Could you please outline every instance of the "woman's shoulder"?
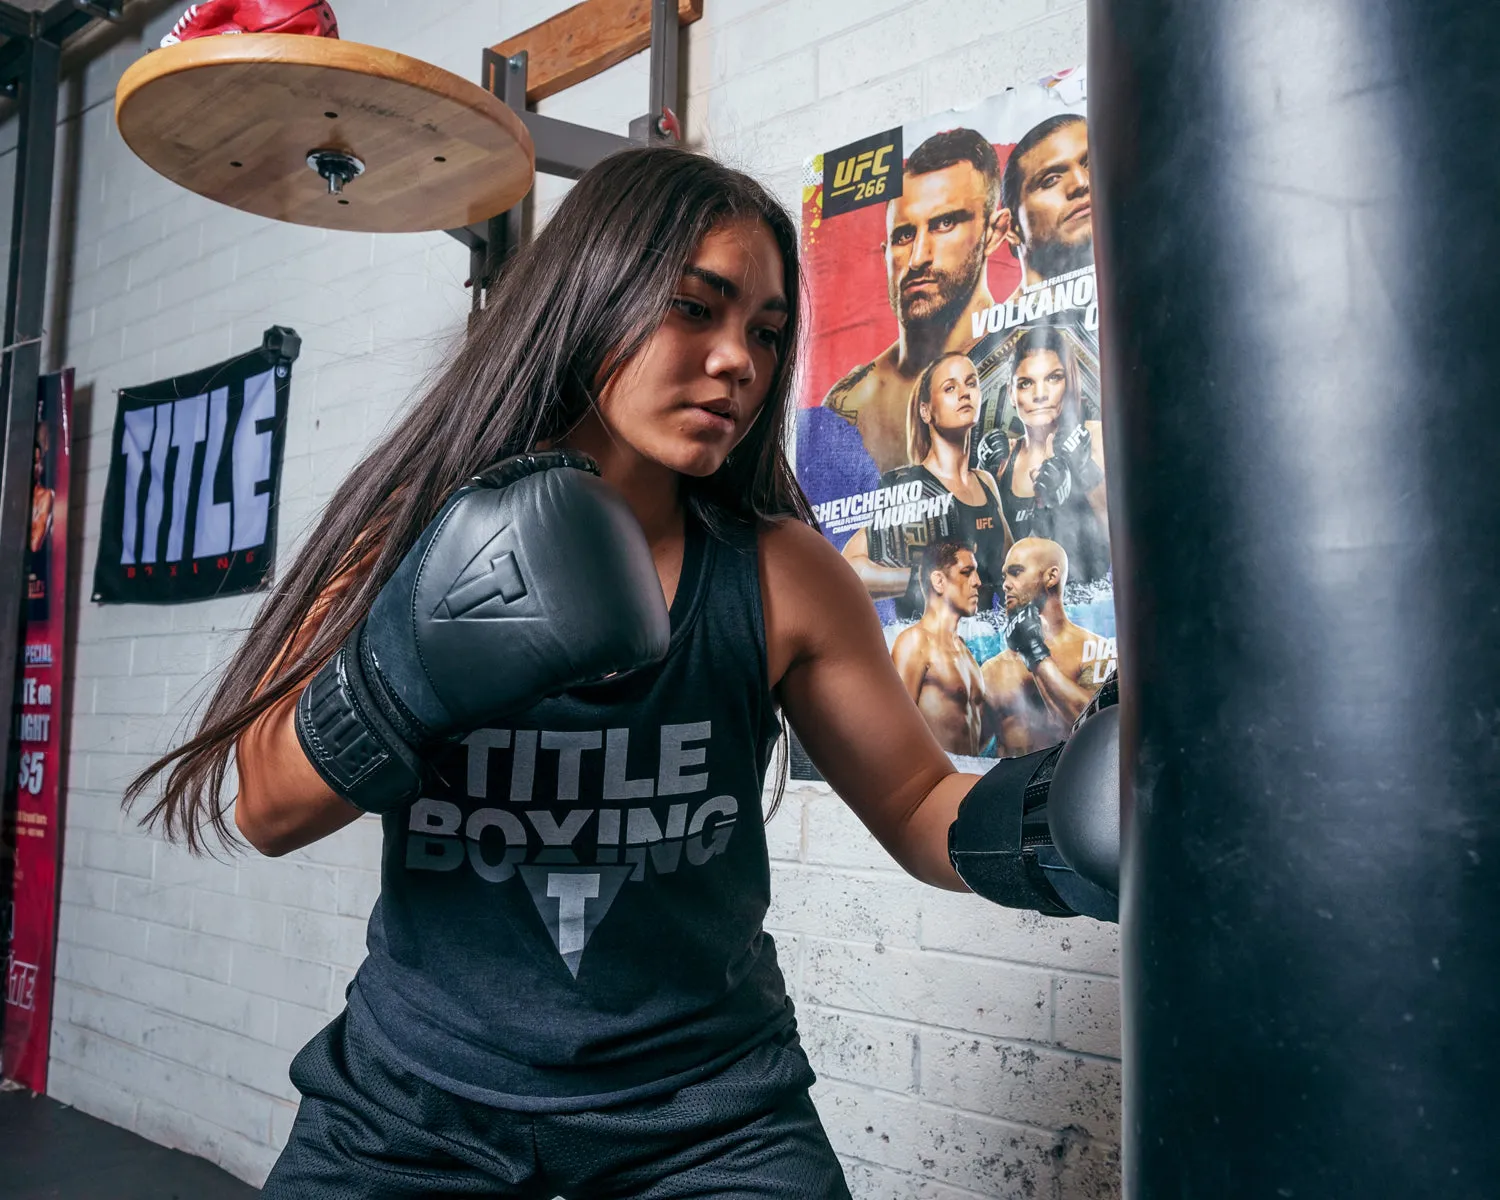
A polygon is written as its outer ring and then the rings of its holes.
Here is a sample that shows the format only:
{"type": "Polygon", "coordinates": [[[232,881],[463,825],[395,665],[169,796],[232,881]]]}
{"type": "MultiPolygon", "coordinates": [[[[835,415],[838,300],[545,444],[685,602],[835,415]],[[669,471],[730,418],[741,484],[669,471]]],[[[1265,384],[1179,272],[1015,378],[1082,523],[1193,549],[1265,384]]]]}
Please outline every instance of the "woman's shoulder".
{"type": "Polygon", "coordinates": [[[841,553],[822,533],[794,516],[764,523],[758,541],[761,592],[766,621],[767,654],[772,683],[775,687],[791,664],[816,653],[818,647],[837,641],[839,629],[858,625],[860,619],[873,619],[875,613],[860,579],[841,553]]]}
{"type": "Polygon", "coordinates": [[[838,552],[821,532],[805,521],[794,516],[766,518],[760,524],[757,541],[762,560],[771,562],[780,567],[800,563],[811,563],[828,554],[842,561],[838,552]]]}
{"type": "Polygon", "coordinates": [[[758,542],[763,591],[789,606],[807,603],[820,612],[836,609],[849,602],[869,605],[869,599],[858,577],[838,549],[817,529],[794,516],[763,524],[758,542]]]}

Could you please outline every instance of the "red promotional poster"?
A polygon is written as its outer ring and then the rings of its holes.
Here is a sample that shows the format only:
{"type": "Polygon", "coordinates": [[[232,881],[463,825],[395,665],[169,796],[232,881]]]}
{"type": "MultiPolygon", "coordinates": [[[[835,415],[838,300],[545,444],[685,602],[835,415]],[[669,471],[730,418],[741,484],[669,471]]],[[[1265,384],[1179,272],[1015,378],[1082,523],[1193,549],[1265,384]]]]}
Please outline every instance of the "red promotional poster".
{"type": "Polygon", "coordinates": [[[29,559],[23,615],[20,684],[13,735],[18,742],[18,772],[13,787],[6,788],[1,852],[5,858],[0,895],[0,949],[4,949],[6,990],[0,1041],[0,1075],[38,1092],[45,1090],[48,1057],[61,838],[64,608],[67,580],[67,519],[73,374],[71,370],[40,379],[30,515],[29,559]]]}
{"type": "MultiPolygon", "coordinates": [[[[998,758],[1022,755],[1061,741],[1115,665],[1115,627],[1101,418],[1085,73],[1076,68],[1003,92],[969,109],[924,116],[815,155],[806,163],[800,217],[812,323],[796,432],[796,470],[822,530],[859,575],[880,618],[897,671],[937,739],[962,768],[983,772],[998,758]]],[[[814,776],[794,755],[793,772],[814,776]]]]}

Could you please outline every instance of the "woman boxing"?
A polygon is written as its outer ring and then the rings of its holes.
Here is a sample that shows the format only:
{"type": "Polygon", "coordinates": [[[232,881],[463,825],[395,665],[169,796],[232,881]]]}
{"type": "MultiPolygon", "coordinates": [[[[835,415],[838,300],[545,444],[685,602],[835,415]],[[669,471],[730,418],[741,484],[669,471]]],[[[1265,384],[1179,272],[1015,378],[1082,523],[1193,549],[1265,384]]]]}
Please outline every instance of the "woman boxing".
{"type": "Polygon", "coordinates": [[[340,487],[221,680],[195,737],[136,780],[130,800],[165,769],[165,791],[147,818],[198,848],[210,833],[232,839],[222,785],[232,755],[238,772],[234,827],[263,854],[284,855],[373,812],[383,819],[382,889],[346,1010],[298,1054],[291,1073],[304,1101],[265,1193],[274,1197],[473,1195],[530,1197],[847,1196],[839,1167],[807,1094],[811,1078],[764,916],[770,896],[761,793],[784,715],[830,783],[905,869],[935,887],[964,888],[950,860],[949,827],[978,777],[956,773],[902,688],[861,582],[813,526],[782,446],[799,332],[798,238],[788,215],[749,178],[681,149],[639,149],[613,156],[579,181],[538,236],[502,268],[485,308],[429,391],[340,487]]]}

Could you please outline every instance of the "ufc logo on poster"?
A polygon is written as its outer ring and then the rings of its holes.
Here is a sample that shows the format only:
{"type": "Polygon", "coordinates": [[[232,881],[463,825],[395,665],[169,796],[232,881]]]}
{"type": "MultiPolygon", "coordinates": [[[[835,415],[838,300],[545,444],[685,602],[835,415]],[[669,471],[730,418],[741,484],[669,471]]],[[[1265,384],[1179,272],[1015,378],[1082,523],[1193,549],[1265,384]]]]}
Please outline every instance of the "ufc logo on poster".
{"type": "Polygon", "coordinates": [[[823,214],[825,218],[901,196],[903,182],[902,129],[898,127],[844,146],[823,156],[823,214]]]}
{"type": "Polygon", "coordinates": [[[263,350],[179,379],[122,391],[93,598],[107,602],[174,602],[252,590],[263,583],[274,556],[275,518],[291,373],[291,358],[271,357],[263,350]]]}

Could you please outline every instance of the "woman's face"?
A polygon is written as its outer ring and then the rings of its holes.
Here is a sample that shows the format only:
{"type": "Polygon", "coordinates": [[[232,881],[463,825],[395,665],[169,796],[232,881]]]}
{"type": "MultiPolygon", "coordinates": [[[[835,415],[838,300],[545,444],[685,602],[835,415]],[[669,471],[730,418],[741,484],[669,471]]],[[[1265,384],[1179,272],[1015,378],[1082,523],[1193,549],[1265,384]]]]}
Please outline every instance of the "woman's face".
{"type": "Polygon", "coordinates": [[[707,234],[688,261],[664,320],[638,353],[621,368],[599,397],[599,410],[607,432],[641,456],[685,475],[704,477],[716,471],[762,412],[782,354],[788,315],[782,257],[771,230],[759,218],[729,222],[707,234]]]}
{"type": "Polygon", "coordinates": [[[929,394],[921,408],[922,417],[934,430],[959,431],[971,429],[979,417],[981,395],[976,366],[967,357],[957,356],[945,359],[935,367],[930,381],[929,394]]]}
{"type": "Polygon", "coordinates": [[[1060,418],[1066,391],[1066,377],[1062,362],[1053,350],[1039,350],[1029,354],[1017,364],[1012,382],[1015,400],[1022,423],[1029,427],[1054,425],[1060,418]]]}

